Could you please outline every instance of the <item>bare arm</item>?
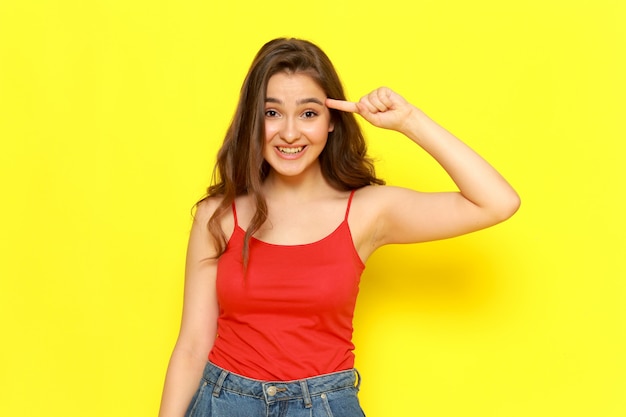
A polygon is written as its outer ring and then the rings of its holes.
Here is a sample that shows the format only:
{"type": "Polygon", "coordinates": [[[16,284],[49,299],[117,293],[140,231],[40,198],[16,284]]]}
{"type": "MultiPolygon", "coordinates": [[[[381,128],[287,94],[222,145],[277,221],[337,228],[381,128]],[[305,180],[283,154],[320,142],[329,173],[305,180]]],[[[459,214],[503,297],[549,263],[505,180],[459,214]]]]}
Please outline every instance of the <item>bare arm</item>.
{"type": "Polygon", "coordinates": [[[491,226],[508,218],[518,209],[520,202],[518,195],[500,174],[486,161],[469,147],[389,88],[379,88],[356,103],[327,99],[326,105],[337,110],[356,112],[375,126],[400,132],[424,149],[444,168],[458,187],[460,192],[426,193],[395,187],[372,187],[363,193],[368,202],[367,206],[376,210],[375,229],[370,231],[372,248],[391,243],[409,243],[440,239],[460,235],[491,226]]]}
{"type": "Polygon", "coordinates": [[[159,413],[159,417],[179,417],[183,416],[198,385],[211,348],[214,342],[217,330],[218,307],[215,284],[217,265],[217,260],[212,258],[216,251],[205,226],[214,208],[214,202],[206,201],[199,206],[191,231],[188,246],[186,264],[183,315],[179,335],[168,366],[159,413]]]}

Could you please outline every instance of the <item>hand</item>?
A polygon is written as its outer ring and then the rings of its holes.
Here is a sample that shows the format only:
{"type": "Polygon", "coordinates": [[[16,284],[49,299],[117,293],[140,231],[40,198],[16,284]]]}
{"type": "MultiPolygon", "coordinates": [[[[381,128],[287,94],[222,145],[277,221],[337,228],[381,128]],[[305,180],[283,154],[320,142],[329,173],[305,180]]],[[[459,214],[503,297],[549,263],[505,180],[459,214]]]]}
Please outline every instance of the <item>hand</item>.
{"type": "Polygon", "coordinates": [[[325,103],[328,108],[348,112],[357,113],[374,126],[397,131],[405,134],[408,127],[408,123],[417,109],[409,103],[401,96],[390,89],[385,87],[381,87],[361,98],[359,102],[352,102],[327,98],[325,103]]]}

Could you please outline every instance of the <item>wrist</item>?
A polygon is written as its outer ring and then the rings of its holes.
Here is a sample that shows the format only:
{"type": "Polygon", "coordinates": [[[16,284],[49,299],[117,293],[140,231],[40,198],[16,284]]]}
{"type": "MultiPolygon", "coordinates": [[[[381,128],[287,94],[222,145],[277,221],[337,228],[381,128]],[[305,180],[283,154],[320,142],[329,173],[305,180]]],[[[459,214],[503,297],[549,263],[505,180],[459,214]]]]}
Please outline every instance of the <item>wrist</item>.
{"type": "Polygon", "coordinates": [[[400,130],[400,132],[415,142],[419,143],[421,137],[423,137],[423,132],[425,127],[430,119],[428,117],[424,112],[415,106],[411,106],[409,113],[405,119],[403,124],[400,130]]]}

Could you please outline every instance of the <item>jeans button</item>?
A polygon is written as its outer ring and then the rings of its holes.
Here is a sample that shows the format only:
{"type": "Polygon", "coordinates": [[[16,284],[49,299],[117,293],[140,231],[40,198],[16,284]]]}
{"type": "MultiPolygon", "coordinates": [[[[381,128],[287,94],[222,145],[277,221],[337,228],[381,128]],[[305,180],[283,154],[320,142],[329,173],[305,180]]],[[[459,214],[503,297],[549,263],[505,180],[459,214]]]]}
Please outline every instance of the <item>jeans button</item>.
{"type": "Polygon", "coordinates": [[[267,388],[267,394],[270,396],[274,396],[276,394],[277,390],[275,386],[271,386],[267,388]]]}

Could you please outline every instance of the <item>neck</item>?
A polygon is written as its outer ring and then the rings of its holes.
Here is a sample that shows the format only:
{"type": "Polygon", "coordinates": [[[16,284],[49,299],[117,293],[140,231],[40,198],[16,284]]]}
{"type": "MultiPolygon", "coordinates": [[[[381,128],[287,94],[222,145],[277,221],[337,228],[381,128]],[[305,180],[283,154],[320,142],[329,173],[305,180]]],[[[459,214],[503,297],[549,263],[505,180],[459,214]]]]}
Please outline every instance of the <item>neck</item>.
{"type": "Polygon", "coordinates": [[[327,192],[329,188],[333,189],[323,176],[321,169],[318,164],[318,166],[306,172],[296,176],[283,176],[271,170],[268,176],[263,183],[263,190],[265,195],[269,197],[282,198],[288,198],[295,197],[302,201],[315,196],[322,192],[327,192]]]}

